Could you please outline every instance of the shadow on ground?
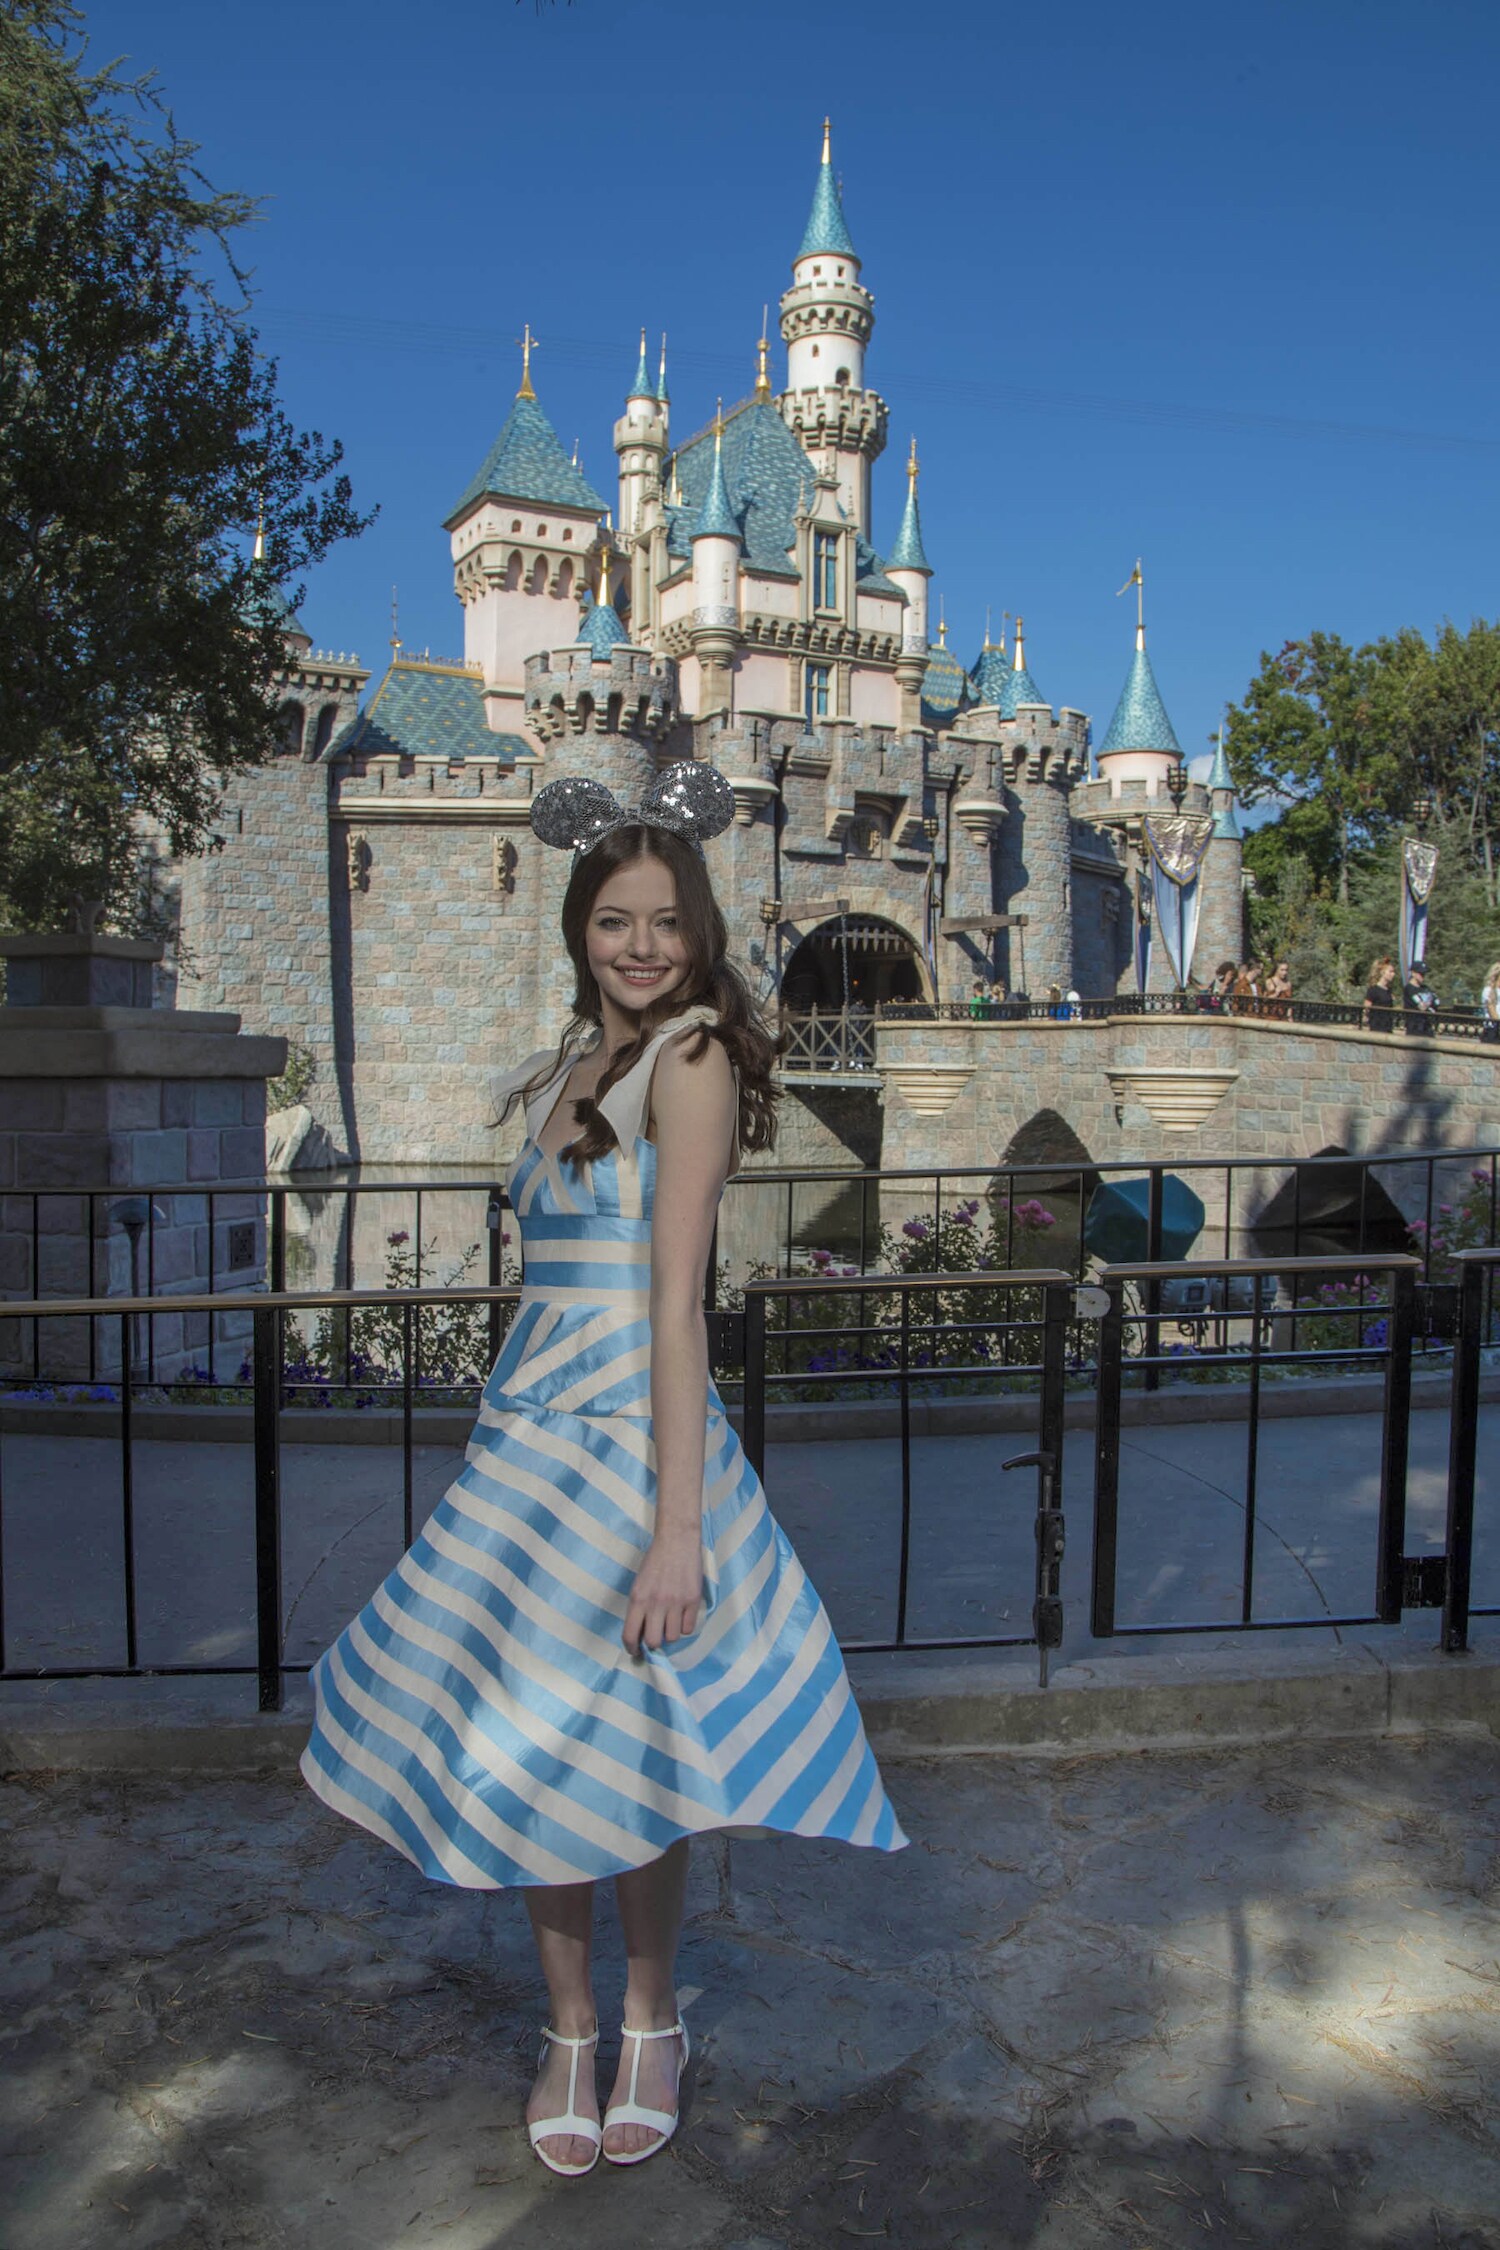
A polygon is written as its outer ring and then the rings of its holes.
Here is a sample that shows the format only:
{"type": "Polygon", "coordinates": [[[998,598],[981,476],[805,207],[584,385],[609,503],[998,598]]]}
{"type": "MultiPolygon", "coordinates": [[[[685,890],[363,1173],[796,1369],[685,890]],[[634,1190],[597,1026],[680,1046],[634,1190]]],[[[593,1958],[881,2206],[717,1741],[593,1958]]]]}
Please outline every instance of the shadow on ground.
{"type": "MultiPolygon", "coordinates": [[[[1425,1741],[1029,1763],[968,1759],[890,1769],[912,1849],[893,1859],[793,1841],[699,1846],[681,1974],[700,2051],[685,2128],[671,2154],[638,2171],[556,2182],[531,2161],[518,2124],[540,2010],[521,1900],[445,1890],[321,1808],[295,1781],[12,1777],[4,1788],[3,2153],[6,2250],[386,2250],[701,2245],[707,2250],[806,2250],[844,2241],[1159,2250],[1203,2243],[1500,2247],[1500,1745],[1477,1732],[1425,1741]]],[[[601,1917],[602,2073],[612,2065],[620,1979],[612,1915],[601,1917]]]]}

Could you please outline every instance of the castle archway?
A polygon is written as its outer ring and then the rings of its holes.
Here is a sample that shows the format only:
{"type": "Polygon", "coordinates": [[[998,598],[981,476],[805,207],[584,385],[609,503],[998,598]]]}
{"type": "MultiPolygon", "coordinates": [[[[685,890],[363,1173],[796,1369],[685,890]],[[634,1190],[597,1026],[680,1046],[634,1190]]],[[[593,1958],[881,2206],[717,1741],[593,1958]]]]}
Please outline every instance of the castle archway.
{"type": "Polygon", "coordinates": [[[782,1007],[793,1013],[836,1011],[847,1005],[870,1009],[886,1001],[919,1001],[928,996],[928,982],[916,941],[898,925],[880,916],[853,913],[818,924],[804,935],[784,963],[781,990],[782,1007]]]}

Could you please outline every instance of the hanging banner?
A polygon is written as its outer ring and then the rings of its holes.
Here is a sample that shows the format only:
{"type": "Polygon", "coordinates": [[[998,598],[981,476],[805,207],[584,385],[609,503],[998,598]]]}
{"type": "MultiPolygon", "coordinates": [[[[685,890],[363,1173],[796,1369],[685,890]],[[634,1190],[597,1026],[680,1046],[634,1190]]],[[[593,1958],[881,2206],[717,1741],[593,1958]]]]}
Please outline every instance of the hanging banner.
{"type": "Polygon", "coordinates": [[[1201,864],[1212,835],[1213,817],[1210,813],[1147,813],[1143,819],[1143,832],[1150,863],[1156,925],[1178,989],[1186,986],[1190,974],[1199,921],[1201,864]]]}
{"type": "Polygon", "coordinates": [[[1425,964],[1429,899],[1433,884],[1438,856],[1437,845],[1407,836],[1402,844],[1402,882],[1400,928],[1400,975],[1404,987],[1413,967],[1425,964]]]}

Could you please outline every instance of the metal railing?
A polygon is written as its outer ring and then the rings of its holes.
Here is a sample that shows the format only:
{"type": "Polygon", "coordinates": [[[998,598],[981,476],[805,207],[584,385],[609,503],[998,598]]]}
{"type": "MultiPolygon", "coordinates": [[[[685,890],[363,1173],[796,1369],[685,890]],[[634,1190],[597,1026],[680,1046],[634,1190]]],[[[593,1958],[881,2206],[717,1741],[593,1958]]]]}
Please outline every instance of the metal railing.
{"type": "Polygon", "coordinates": [[[815,1007],[806,1014],[785,1013],[780,1020],[782,1043],[778,1068],[783,1077],[848,1073],[868,1073],[876,1070],[875,1017],[871,1011],[856,1009],[821,1012],[815,1007]]]}
{"type": "Polygon", "coordinates": [[[847,1653],[1038,1646],[1042,1684],[1046,1685],[1048,1653],[1061,1644],[1062,1453],[1066,1341],[1073,1310],[1070,1278],[1055,1268],[1000,1274],[890,1278],[865,1277],[813,1282],[765,1278],[745,1288],[743,1428],[746,1459],[764,1478],[768,1395],[791,1402],[840,1382],[897,1403],[899,1416],[900,1532],[894,1627],[891,1637],[844,1641],[847,1653]],[[993,1379],[1035,1378],[1035,1449],[996,1464],[1001,1471],[1032,1465],[1038,1473],[1032,1627],[1027,1633],[915,1636],[908,1630],[912,1541],[912,1395],[914,1386],[950,1388],[977,1380],[993,1379]]]}
{"type": "MultiPolygon", "coordinates": [[[[1038,1646],[1042,1672],[1062,1637],[1064,1391],[1098,1354],[1091,1620],[1097,1637],[1394,1624],[1408,1608],[1443,1607],[1442,1648],[1464,1650],[1470,1613],[1493,1616],[1498,1605],[1470,1604],[1483,1355],[1500,1344],[1496,1307],[1500,1249],[1460,1256],[1444,1553],[1405,1553],[1407,1463],[1418,1268],[1412,1257],[1215,1262],[1223,1283],[1250,1283],[1249,1302],[1217,1312],[1218,1344],[1190,1367],[1162,1345],[1150,1289],[1181,1269],[1152,1265],[1105,1269],[1101,1308],[1062,1271],[765,1279],[747,1287],[742,1310],[710,1315],[711,1352],[723,1376],[741,1379],[745,1453],[763,1475],[773,1409],[854,1400],[891,1426],[899,1484],[891,1493],[894,1570],[877,1595],[891,1606],[892,1629],[844,1641],[850,1652],[1038,1646]],[[1228,1375],[1243,1380],[1244,1467],[1237,1585],[1225,1615],[1122,1617],[1121,1423],[1124,1398],[1154,1366],[1170,1383],[1228,1375]],[[1264,1379],[1274,1371],[1333,1367],[1370,1371],[1381,1377],[1371,1604],[1262,1615],[1255,1581],[1263,1518],[1264,1379]],[[1039,1475],[1030,1567],[1031,1630],[959,1632],[914,1630],[913,1573],[943,1562],[913,1494],[914,1409],[938,1396],[962,1405],[978,1396],[1020,1416],[1033,1442],[1023,1454],[995,1459],[996,1483],[934,1488],[940,1507],[960,1507],[965,1541],[1015,1523],[992,1504],[1003,1470],[1034,1467],[1039,1475]]],[[[249,1415],[203,1408],[202,1439],[216,1450],[194,1517],[210,1507],[215,1562],[236,1528],[250,1535],[242,1611],[214,1618],[204,1646],[254,1645],[253,1662],[151,1649],[166,1629],[179,1644],[195,1587],[180,1558],[181,1523],[166,1544],[146,1468],[160,1469],[161,1450],[141,1458],[142,1435],[160,1439],[149,1385],[126,1376],[109,1403],[79,1410],[0,1402],[0,1677],[16,1680],[225,1675],[255,1677],[261,1709],[280,1708],[284,1676],[310,1667],[286,1657],[282,1565],[283,1524],[306,1536],[300,1508],[288,1518],[281,1452],[286,1433],[321,1423],[288,1356],[288,1337],[309,1312],[346,1322],[377,1314],[393,1347],[378,1394],[391,1411],[378,1433],[353,1413],[337,1433],[399,1446],[401,1546],[415,1534],[417,1438],[459,1445],[474,1399],[464,1398],[465,1421],[419,1432],[423,1324],[467,1317],[501,1328],[520,1291],[481,1288],[259,1293],[183,1300],[190,1309],[241,1312],[250,1327],[249,1415]],[[105,1593],[83,1593],[66,1574],[67,1540],[86,1536],[91,1567],[105,1539],[119,1542],[105,1593]],[[153,1585],[144,1632],[139,1549],[143,1519],[166,1591],[153,1585]],[[249,1439],[249,1507],[236,1495],[223,1447],[249,1439]],[[90,1653],[79,1650],[77,1607],[104,1604],[90,1653]],[[116,1450],[93,1455],[90,1493],[83,1495],[76,1449],[85,1439],[116,1450]],[[67,1617],[39,1627],[32,1611],[54,1601],[64,1571],[67,1617]],[[60,1645],[45,1659],[25,1660],[51,1630],[60,1645]]],[[[131,1324],[160,1306],[157,1299],[31,1301],[8,1308],[20,1320],[112,1323],[128,1369],[131,1324]]],[[[1151,1564],[1175,1564],[1193,1525],[1180,1518],[1151,1564]]],[[[862,1492],[839,1538],[869,1534],[872,1500],[862,1492]]],[[[980,1606],[997,1608],[1005,1587],[984,1582],[980,1606]]],[[[184,1411],[173,1434],[195,1434],[184,1411]]]]}
{"type": "Polygon", "coordinates": [[[1132,1017],[1228,1017],[1296,1025],[1362,1029],[1386,1034],[1454,1038],[1495,1045],[1500,1055],[1500,1028],[1477,1010],[1407,1010],[1395,999],[1388,1026],[1372,1026],[1363,1001],[1337,1002],[1229,995],[1222,1000],[1205,991],[1127,994],[1069,1000],[1038,1000],[1025,996],[998,998],[979,996],[948,1002],[883,1002],[875,1009],[876,1024],[928,1021],[995,1023],[1036,1021],[1093,1022],[1132,1017]]]}
{"type": "MultiPolygon", "coordinates": [[[[1100,1323],[1095,1435],[1095,1498],[1091,1623],[1096,1638],[1398,1624],[1406,1608],[1444,1608],[1442,1646],[1455,1651],[1466,1646],[1468,1604],[1467,1559],[1472,1539],[1474,1492],[1472,1431],[1477,1427],[1481,1322],[1472,1316],[1455,1353],[1453,1418],[1456,1466],[1450,1469],[1447,1547],[1444,1554],[1405,1554],[1407,1480],[1418,1261],[1396,1256],[1361,1260],[1215,1261],[1211,1273],[1250,1285],[1248,1308],[1219,1315],[1223,1336],[1215,1358],[1218,1372],[1242,1375],[1246,1384],[1245,1451],[1241,1493],[1224,1495],[1244,1509],[1234,1614],[1183,1618],[1154,1612],[1123,1623],[1119,1617],[1122,1404],[1126,1376],[1184,1370],[1160,1349],[1153,1290],[1181,1270],[1170,1263],[1107,1267],[1099,1279],[1109,1303],[1100,1323]],[[1310,1614],[1257,1614],[1256,1581],[1261,1512],[1262,1382],[1267,1370],[1291,1366],[1352,1368],[1378,1372],[1382,1379],[1371,1607],[1341,1614],[1325,1606],[1310,1614]],[[1136,1353],[1127,1348],[1132,1331],[1140,1342],[1136,1353]]],[[[1466,1272],[1471,1315],[1481,1295],[1466,1272]]],[[[1493,1260],[1474,1261],[1476,1277],[1493,1260]]],[[[1152,1475],[1159,1481],[1162,1466],[1153,1456],[1152,1475]]]]}
{"type": "MultiPolygon", "coordinates": [[[[1081,1219],[1094,1186],[1113,1180],[1146,1180],[1147,1260],[1161,1254],[1164,1183],[1175,1175],[1195,1187],[1213,1212],[1182,1271],[1194,1273],[1245,1248],[1247,1235],[1291,1260],[1325,1247],[1365,1259],[1388,1250],[1391,1203],[1410,1213],[1425,1291],[1418,1308],[1420,1335],[1438,1338],[1450,1319],[1451,1259],[1442,1239],[1455,1176],[1467,1170],[1479,1224],[1490,1246],[1500,1243],[1500,1149],[1471,1148],[1292,1158],[1205,1158],[856,1171],[829,1167],[742,1170],[727,1185],[719,1239],[749,1242],[739,1273],[721,1273],[717,1250],[710,1271],[710,1304],[757,1259],[788,1277],[809,1269],[815,1247],[866,1273],[886,1255],[887,1233],[922,1224],[936,1240],[960,1205],[978,1200],[984,1225],[994,1221],[1002,1267],[1037,1251],[1020,1213],[1036,1197],[1062,1222],[1046,1231],[1048,1261],[1086,1280],[1091,1263],[1081,1219]],[[1236,1182],[1251,1176],[1260,1211],[1283,1205],[1273,1231],[1248,1224],[1236,1182]],[[1323,1206],[1336,1184],[1345,1198],[1332,1225],[1323,1206]]],[[[135,1297],[155,1300],[141,1319],[143,1372],[158,1376],[157,1320],[185,1312],[199,1297],[173,1294],[170,1279],[158,1284],[159,1250],[172,1230],[201,1220],[207,1231],[207,1294],[223,1291],[217,1311],[227,1310],[237,1270],[224,1260],[224,1236],[235,1225],[255,1228],[254,1258],[273,1294],[286,1289],[292,1257],[291,1211],[310,1196],[332,1206],[327,1286],[351,1292],[401,1237],[414,1285],[424,1286],[474,1246],[477,1280],[496,1290],[518,1277],[519,1245],[509,1242],[509,1202],[500,1182],[401,1176],[353,1181],[311,1174],[293,1181],[158,1185],[128,1198],[145,1209],[135,1252],[135,1297]],[[429,1237],[435,1216],[454,1249],[434,1255],[429,1237]],[[372,1244],[363,1214],[382,1213],[372,1244]]],[[[106,1246],[123,1191],[106,1186],[87,1189],[15,1188],[4,1192],[13,1237],[29,1241],[29,1271],[15,1294],[44,1294],[46,1247],[63,1239],[54,1221],[74,1205],[86,1211],[88,1296],[110,1296],[106,1246]]],[[[218,1337],[210,1317],[202,1340],[206,1380],[236,1382],[243,1348],[218,1337]]],[[[39,1330],[33,1325],[29,1355],[4,1354],[12,1379],[43,1380],[39,1330]]],[[[84,1360],[67,1381],[96,1384],[105,1378],[91,1327],[84,1360]]],[[[27,1317],[0,1295],[0,1322],[27,1317]]]]}

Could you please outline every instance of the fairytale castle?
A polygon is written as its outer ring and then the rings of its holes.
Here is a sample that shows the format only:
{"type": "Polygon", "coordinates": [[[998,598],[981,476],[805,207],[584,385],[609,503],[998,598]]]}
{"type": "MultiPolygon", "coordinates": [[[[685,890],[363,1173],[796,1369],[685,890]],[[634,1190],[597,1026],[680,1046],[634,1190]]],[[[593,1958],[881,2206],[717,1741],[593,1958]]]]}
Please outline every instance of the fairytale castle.
{"type": "MultiPolygon", "coordinates": [[[[1124,692],[1096,751],[1085,713],[1047,704],[1030,668],[1021,621],[966,669],[930,624],[915,441],[896,498],[875,506],[871,471],[887,446],[888,404],[865,380],[875,307],[847,224],[825,134],[810,213],[779,308],[787,381],[775,391],[764,337],[753,395],[674,442],[664,354],[654,376],[645,349],[613,433],[619,481],[609,502],[564,450],[534,391],[528,338],[520,390],[498,435],[445,520],[464,629],[462,663],[394,655],[370,698],[358,662],[322,651],[288,614],[281,756],[236,782],[225,806],[223,852],[179,868],[182,1002],[241,1012],[249,1030],[288,1034],[318,1063],[309,1102],[337,1150],[358,1161],[409,1166],[489,1159],[488,1073],[560,1029],[571,987],[557,932],[567,862],[530,836],[528,800],[546,778],[586,772],[632,803],[659,766],[684,756],[712,759],[733,784],[737,819],[708,852],[737,953],[765,999],[797,1012],[903,1000],[966,1000],[979,976],[1042,998],[1052,985],[1095,997],[1137,987],[1142,814],[1168,806],[1167,777],[1181,754],[1138,627],[1124,692]]],[[[1241,837],[1223,758],[1183,802],[1214,817],[1201,883],[1198,967],[1241,951],[1241,837]]],[[[1159,951],[1149,981],[1172,982],[1159,951]]]]}

